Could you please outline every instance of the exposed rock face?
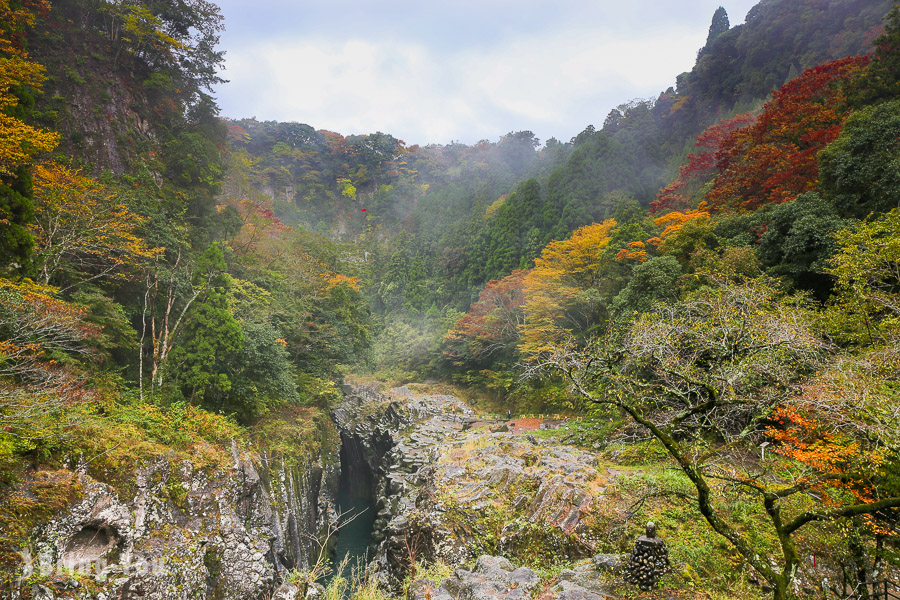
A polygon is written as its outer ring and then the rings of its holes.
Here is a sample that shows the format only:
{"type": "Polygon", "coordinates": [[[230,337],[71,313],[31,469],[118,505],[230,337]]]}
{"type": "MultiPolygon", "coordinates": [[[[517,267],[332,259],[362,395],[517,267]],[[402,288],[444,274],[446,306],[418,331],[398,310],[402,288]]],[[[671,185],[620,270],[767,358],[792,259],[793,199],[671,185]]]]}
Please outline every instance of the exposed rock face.
{"type": "MultiPolygon", "coordinates": [[[[427,579],[416,581],[409,588],[406,600],[526,600],[535,596],[544,585],[540,577],[528,567],[515,568],[505,557],[482,556],[477,559],[474,571],[459,569],[439,585],[427,579]]],[[[589,563],[572,570],[563,571],[555,581],[548,584],[545,591],[539,596],[540,600],[607,600],[612,598],[599,582],[597,570],[589,563]]]]}
{"type": "Polygon", "coordinates": [[[489,527],[499,527],[499,535],[490,549],[509,555],[541,553],[567,559],[586,558],[595,552],[599,541],[594,533],[593,510],[606,488],[606,476],[597,469],[595,456],[574,449],[513,438],[507,434],[482,433],[463,436],[457,442],[444,444],[435,462],[417,474],[419,480],[426,479],[426,484],[418,489],[415,496],[415,512],[406,518],[416,523],[422,536],[432,540],[434,555],[452,564],[471,558],[471,553],[490,539],[489,527]]]}
{"type": "Polygon", "coordinates": [[[618,475],[599,468],[595,454],[531,437],[468,427],[478,422],[470,408],[451,396],[412,394],[406,387],[392,390],[356,389],[335,417],[346,443],[352,437],[378,479],[379,512],[373,536],[374,566],[385,584],[395,589],[407,575],[411,558],[431,560],[440,559],[451,565],[459,565],[486,551],[513,556],[539,552],[559,558],[578,559],[592,556],[598,549],[594,508],[601,502],[609,480],[618,475]]]}
{"type": "MultiPolygon", "coordinates": [[[[315,460],[301,468],[290,468],[258,456],[240,455],[235,446],[231,468],[199,468],[190,462],[162,458],[141,467],[135,475],[135,495],[125,499],[111,487],[82,472],[78,475],[83,492],[80,498],[64,512],[34,531],[32,548],[26,553],[22,580],[32,575],[43,581],[29,590],[34,597],[51,598],[74,595],[83,598],[157,599],[188,598],[254,598],[271,594],[280,578],[290,569],[308,567],[316,532],[333,516],[337,472],[315,460]],[[89,578],[92,586],[80,586],[69,576],[73,571],[89,578]]],[[[24,589],[21,585],[9,593],[9,598],[20,598],[24,589]]]]}
{"type": "Polygon", "coordinates": [[[364,467],[372,478],[371,484],[375,485],[386,476],[391,460],[390,454],[399,438],[399,432],[411,423],[411,419],[404,406],[390,394],[383,394],[371,387],[357,387],[345,386],[345,399],[334,411],[333,418],[341,434],[342,450],[348,455],[347,459],[364,467]]]}
{"type": "Polygon", "coordinates": [[[261,464],[262,482],[272,501],[273,527],[273,547],[276,551],[276,563],[282,565],[280,571],[294,569],[304,571],[309,569],[317,556],[319,548],[316,538],[337,516],[336,499],[339,474],[339,464],[335,457],[320,457],[300,467],[290,467],[280,460],[271,461],[264,455],[261,464]]]}
{"type": "MultiPolygon", "coordinates": [[[[351,450],[355,460],[364,463],[372,476],[378,510],[372,539],[375,550],[373,563],[384,583],[396,585],[405,577],[409,564],[410,554],[421,552],[423,557],[432,557],[437,540],[432,534],[423,539],[418,524],[410,525],[409,518],[416,510],[420,491],[433,489],[433,471],[429,468],[438,458],[442,445],[475,420],[473,411],[457,398],[446,395],[416,395],[405,387],[383,390],[367,387],[347,387],[345,401],[334,412],[335,421],[340,430],[345,451],[351,450]]],[[[455,564],[463,561],[470,553],[460,546],[461,540],[447,539],[449,546],[442,547],[443,555],[452,556],[455,564]]]]}
{"type": "Polygon", "coordinates": [[[555,584],[549,591],[549,598],[542,599],[556,598],[560,600],[602,600],[615,597],[609,595],[601,576],[604,569],[598,566],[596,556],[591,562],[580,565],[573,569],[562,571],[555,584]]]}
{"type": "MultiPolygon", "coordinates": [[[[599,467],[594,454],[534,437],[489,430],[464,403],[451,396],[415,394],[405,388],[381,391],[370,388],[352,388],[333,415],[342,441],[343,459],[359,468],[359,484],[373,487],[378,502],[372,565],[382,582],[396,590],[409,571],[411,557],[460,565],[481,555],[473,572],[460,569],[439,587],[424,581],[414,583],[409,594],[474,600],[530,598],[538,585],[546,586],[534,572],[489,555],[528,556],[536,552],[571,560],[590,557],[597,550],[596,510],[610,481],[619,474],[599,467]]],[[[69,509],[33,533],[33,568],[37,571],[66,563],[84,572],[92,571],[96,587],[67,587],[69,580],[48,578],[30,590],[32,597],[50,599],[71,596],[101,600],[130,599],[300,597],[299,589],[282,581],[290,568],[306,570],[317,546],[313,538],[334,518],[339,466],[334,457],[313,459],[297,468],[265,455],[240,454],[234,447],[232,464],[214,469],[199,467],[188,461],[162,458],[141,467],[127,496],[83,473],[79,475],[83,494],[69,509]]],[[[546,599],[597,600],[605,598],[598,565],[589,563],[564,573],[543,592],[546,599]]],[[[622,558],[613,556],[603,568],[616,570],[622,558]]]]}
{"type": "Polygon", "coordinates": [[[473,552],[488,550],[511,556],[541,554],[572,560],[592,556],[599,542],[594,531],[593,510],[607,487],[607,475],[598,470],[595,456],[569,447],[559,447],[501,433],[468,433],[439,445],[431,462],[407,479],[420,486],[406,493],[413,498],[411,503],[397,503],[410,509],[399,511],[388,526],[398,530],[404,522],[413,524],[403,535],[424,541],[423,557],[441,559],[450,564],[458,564],[472,558],[473,552]]]}
{"type": "Polygon", "coordinates": [[[530,569],[525,567],[515,568],[506,558],[489,556],[480,556],[477,561],[474,571],[459,569],[439,586],[426,580],[411,587],[408,600],[526,600],[532,597],[532,593],[541,583],[540,577],[530,569]]]}

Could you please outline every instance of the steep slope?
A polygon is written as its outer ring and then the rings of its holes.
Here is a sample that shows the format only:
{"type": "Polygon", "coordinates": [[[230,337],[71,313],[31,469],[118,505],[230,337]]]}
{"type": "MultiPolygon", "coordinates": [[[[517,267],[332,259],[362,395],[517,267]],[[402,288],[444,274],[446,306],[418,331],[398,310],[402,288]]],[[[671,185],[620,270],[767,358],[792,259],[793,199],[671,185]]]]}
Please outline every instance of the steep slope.
{"type": "MultiPolygon", "coordinates": [[[[867,52],[882,27],[881,21],[892,5],[888,0],[870,2],[859,0],[848,2],[809,0],[764,0],[749,12],[747,22],[716,35],[702,51],[693,70],[678,77],[677,89],[670,89],[653,100],[625,104],[610,113],[599,131],[590,126],[575,139],[572,155],[544,181],[540,200],[519,198],[508,207],[517,235],[504,243],[521,264],[537,256],[527,238],[534,222],[542,238],[538,250],[551,240],[564,238],[576,228],[611,216],[628,197],[647,207],[657,193],[671,178],[698,134],[723,117],[759,106],[772,91],[810,67],[835,59],[867,52]]],[[[484,234],[496,244],[510,226],[497,220],[484,234]]],[[[479,280],[483,282],[509,273],[510,268],[486,271],[479,280]]]]}

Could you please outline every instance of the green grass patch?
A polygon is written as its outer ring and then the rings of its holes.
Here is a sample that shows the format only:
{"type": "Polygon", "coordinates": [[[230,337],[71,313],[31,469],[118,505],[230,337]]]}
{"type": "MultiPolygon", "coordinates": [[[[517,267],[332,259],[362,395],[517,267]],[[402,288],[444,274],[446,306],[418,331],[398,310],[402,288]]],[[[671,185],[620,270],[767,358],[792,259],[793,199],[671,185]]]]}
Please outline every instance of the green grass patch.
{"type": "Polygon", "coordinates": [[[618,464],[636,466],[662,464],[670,461],[669,454],[663,445],[656,438],[632,443],[614,443],[607,446],[603,453],[604,458],[618,464]]]}
{"type": "Polygon", "coordinates": [[[327,410],[316,406],[302,406],[290,405],[269,412],[250,427],[249,436],[255,448],[284,459],[289,467],[303,463],[311,457],[331,458],[339,461],[340,436],[331,419],[327,410]]]}

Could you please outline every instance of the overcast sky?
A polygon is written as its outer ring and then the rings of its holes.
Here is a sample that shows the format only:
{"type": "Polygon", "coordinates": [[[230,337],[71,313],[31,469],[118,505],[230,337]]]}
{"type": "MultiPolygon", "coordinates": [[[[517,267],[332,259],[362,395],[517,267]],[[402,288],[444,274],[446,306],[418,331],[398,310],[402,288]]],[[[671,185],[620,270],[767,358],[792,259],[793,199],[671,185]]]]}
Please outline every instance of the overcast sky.
{"type": "Polygon", "coordinates": [[[383,131],[413,144],[491,141],[510,131],[531,130],[543,141],[552,136],[565,142],[591,124],[600,126],[610,109],[631,99],[653,97],[675,83],[676,76],[692,67],[698,50],[705,42],[713,11],[723,4],[734,27],[758,0],[321,0],[218,0],[227,25],[220,44],[226,52],[226,83],[216,93],[224,117],[301,122],[347,135],[383,131]]]}

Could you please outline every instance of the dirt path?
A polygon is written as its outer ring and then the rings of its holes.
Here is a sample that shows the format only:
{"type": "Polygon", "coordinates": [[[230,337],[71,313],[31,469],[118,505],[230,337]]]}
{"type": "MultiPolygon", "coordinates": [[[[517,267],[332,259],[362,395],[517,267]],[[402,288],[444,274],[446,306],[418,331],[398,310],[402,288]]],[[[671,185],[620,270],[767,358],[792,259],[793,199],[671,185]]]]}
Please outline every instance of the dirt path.
{"type": "Polygon", "coordinates": [[[523,418],[519,419],[513,419],[506,423],[510,433],[522,433],[532,431],[539,430],[542,423],[544,423],[548,419],[534,418],[523,418]]]}

